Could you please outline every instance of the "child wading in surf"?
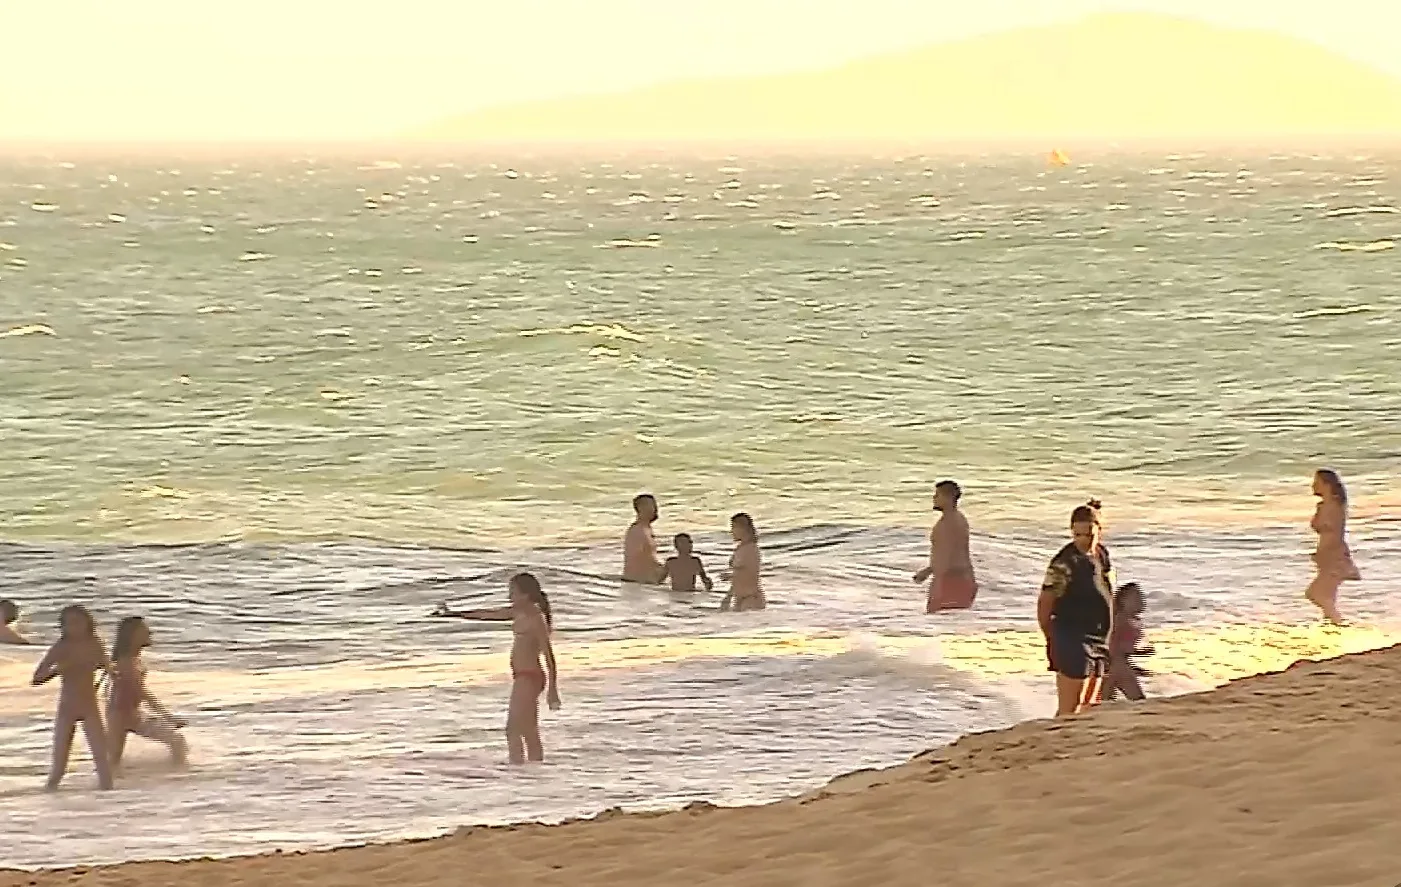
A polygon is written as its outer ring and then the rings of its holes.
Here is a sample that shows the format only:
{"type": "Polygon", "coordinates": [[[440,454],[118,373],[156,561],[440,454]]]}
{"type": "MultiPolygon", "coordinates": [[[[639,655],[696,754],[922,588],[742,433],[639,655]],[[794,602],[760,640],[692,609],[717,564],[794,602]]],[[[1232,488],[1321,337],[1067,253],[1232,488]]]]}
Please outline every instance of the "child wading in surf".
{"type": "Polygon", "coordinates": [[[77,604],[65,607],[60,614],[61,636],[40,661],[32,677],[32,684],[38,686],[60,677],[60,694],[54,724],[52,764],[46,787],[50,792],[57,789],[65,774],[77,725],[81,722],[97,773],[100,787],[105,790],[113,787],[107,742],[99,703],[96,683],[98,673],[110,671],[110,662],[97,631],[95,621],[87,609],[77,604]]]}
{"type": "Polygon", "coordinates": [[[508,708],[506,728],[509,758],[512,764],[543,761],[543,750],[539,728],[539,698],[543,691],[551,710],[558,710],[561,706],[557,683],[557,666],[551,643],[552,615],[549,601],[538,580],[531,573],[518,573],[509,583],[510,605],[506,607],[453,611],[441,603],[433,615],[483,621],[511,621],[514,637],[511,655],[512,688],[508,708]]]}
{"type": "Polygon", "coordinates": [[[686,532],[674,536],[675,555],[666,561],[659,581],[664,583],[669,580],[673,592],[683,593],[696,591],[696,581],[700,581],[707,592],[713,591],[713,583],[699,558],[693,554],[693,539],[686,532]]]}
{"type": "Polygon", "coordinates": [[[1113,626],[1109,641],[1109,668],[1102,695],[1104,701],[1113,701],[1120,692],[1129,700],[1139,701],[1146,698],[1138,678],[1148,673],[1133,661],[1135,657],[1150,655],[1155,651],[1151,645],[1145,645],[1142,616],[1146,608],[1146,599],[1138,583],[1128,583],[1119,587],[1114,598],[1113,626]]]}
{"type": "Polygon", "coordinates": [[[147,622],[140,616],[125,617],[119,624],[112,651],[113,675],[107,707],[110,752],[113,770],[120,768],[128,733],[133,734],[167,745],[173,763],[181,767],[187,762],[188,745],[179,731],[185,723],[170,713],[148,689],[146,683],[147,670],[140,652],[152,642],[147,622]],[[151,711],[143,711],[143,705],[151,711]]]}

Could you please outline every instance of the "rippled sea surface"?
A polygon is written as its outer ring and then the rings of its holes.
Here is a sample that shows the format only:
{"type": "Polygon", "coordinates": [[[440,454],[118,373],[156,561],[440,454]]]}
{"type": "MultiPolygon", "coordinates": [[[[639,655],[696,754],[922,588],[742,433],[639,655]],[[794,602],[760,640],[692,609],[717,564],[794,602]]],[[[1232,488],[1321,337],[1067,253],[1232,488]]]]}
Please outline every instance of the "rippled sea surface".
{"type": "Polygon", "coordinates": [[[1401,155],[1093,156],[1061,170],[1019,157],[426,158],[114,159],[50,156],[0,162],[0,595],[21,603],[28,631],[47,642],[63,603],[89,603],[109,637],[119,616],[145,613],[157,634],[151,686],[189,718],[194,766],[177,774],[138,739],[123,788],[100,796],[81,752],[61,793],[42,795],[54,693],[26,686],[41,649],[0,648],[0,802],[8,836],[0,864],[29,865],[301,847],[438,831],[458,824],[587,814],[606,807],[752,802],[804,791],[854,767],[888,764],[962,734],[1050,713],[1031,600],[1069,509],[1090,495],[1102,498],[1118,566],[1150,590],[1156,694],[1196,689],[1296,659],[1386,642],[1399,626],[1401,397],[1401,155]],[[548,764],[513,773],[502,764],[507,632],[423,618],[435,601],[495,602],[521,567],[537,571],[556,604],[565,709],[544,719],[548,764]],[[728,514],[751,511],[763,536],[771,611],[721,615],[714,599],[618,587],[619,540],[641,489],[660,496],[659,541],[688,530],[713,571],[724,565],[728,514]],[[1308,576],[1309,473],[1326,463],[1349,481],[1361,581],[1343,590],[1348,629],[1320,629],[1299,597],[1308,576]],[[963,482],[983,588],[976,611],[928,618],[910,576],[925,556],[929,488],[945,475],[963,482]]]}

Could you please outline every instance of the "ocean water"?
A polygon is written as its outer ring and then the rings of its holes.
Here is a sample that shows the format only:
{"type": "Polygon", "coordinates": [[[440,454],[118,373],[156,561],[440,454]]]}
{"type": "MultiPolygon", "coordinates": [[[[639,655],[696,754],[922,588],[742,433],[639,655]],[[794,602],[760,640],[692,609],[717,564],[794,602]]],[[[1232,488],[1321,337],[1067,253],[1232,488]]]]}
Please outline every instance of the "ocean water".
{"type": "Polygon", "coordinates": [[[1149,589],[1155,694],[1191,691],[1295,660],[1384,644],[1401,634],[1398,446],[1401,436],[1400,154],[1089,155],[1060,170],[1027,157],[464,157],[25,158],[0,162],[0,595],[20,602],[31,632],[46,641],[62,604],[90,604],[109,638],[120,615],[146,614],[156,633],[151,686],[189,719],[194,766],[174,773],[139,739],[120,790],[99,794],[81,750],[62,793],[43,795],[54,691],[26,686],[41,649],[0,648],[0,791],[7,836],[0,864],[37,865],[309,847],[440,831],[462,824],[585,815],[607,808],[755,802],[806,791],[851,768],[887,765],[963,734],[1049,714],[1053,706],[1032,616],[1036,585],[1074,504],[1101,497],[1120,573],[1149,589]],[[556,605],[564,710],[543,717],[548,763],[514,772],[502,764],[508,631],[424,617],[436,601],[494,602],[518,568],[536,570],[556,605]],[[771,611],[722,615],[715,599],[620,588],[616,580],[631,495],[646,488],[662,500],[659,541],[688,530],[714,571],[729,554],[722,531],[733,510],[752,512],[763,536],[771,611]],[[1310,471],[1320,463],[1339,468],[1353,493],[1353,542],[1365,580],[1343,590],[1349,628],[1323,628],[1306,605],[1310,471]],[[963,482],[983,589],[975,611],[928,618],[910,575],[925,558],[929,488],[945,475],[963,482]]]}

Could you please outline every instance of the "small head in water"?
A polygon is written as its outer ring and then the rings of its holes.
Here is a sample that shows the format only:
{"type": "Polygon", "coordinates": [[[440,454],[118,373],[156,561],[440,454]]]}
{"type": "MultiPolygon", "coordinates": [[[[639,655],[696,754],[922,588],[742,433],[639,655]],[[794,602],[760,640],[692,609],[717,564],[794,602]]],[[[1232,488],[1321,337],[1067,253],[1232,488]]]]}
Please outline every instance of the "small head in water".
{"type": "Polygon", "coordinates": [[[680,556],[684,557],[691,556],[693,549],[693,541],[689,534],[681,533],[675,536],[673,541],[675,549],[680,556]]]}
{"type": "Polygon", "coordinates": [[[731,521],[732,538],[738,542],[758,543],[757,531],[750,515],[743,512],[734,514],[731,521]]]}
{"type": "Polygon", "coordinates": [[[7,626],[17,622],[20,616],[20,611],[15,602],[8,600],[0,600],[0,625],[7,626]]]}
{"type": "Polygon", "coordinates": [[[510,599],[513,606],[519,606],[527,603],[536,607],[544,616],[547,623],[552,626],[552,612],[549,600],[540,583],[533,574],[526,572],[521,572],[512,577],[509,584],[510,599]]]}
{"type": "Polygon", "coordinates": [[[1115,614],[1126,617],[1138,617],[1146,610],[1146,598],[1139,584],[1134,581],[1120,586],[1115,595],[1115,614]]]}
{"type": "Polygon", "coordinates": [[[1095,549],[1100,540],[1101,528],[1099,514],[1101,502],[1092,499],[1087,504],[1079,506],[1073,510],[1070,519],[1070,526],[1073,543],[1082,552],[1087,553],[1095,549]]]}
{"type": "Polygon", "coordinates": [[[117,628],[111,656],[114,661],[134,656],[138,654],[151,643],[151,634],[148,625],[142,616],[130,616],[122,619],[117,628]]]}
{"type": "Polygon", "coordinates": [[[942,480],[936,484],[933,499],[933,510],[941,512],[955,510],[961,498],[961,487],[954,480],[942,480]]]}
{"type": "Polygon", "coordinates": [[[1346,489],[1337,472],[1327,468],[1323,468],[1316,471],[1312,483],[1312,491],[1315,496],[1335,501],[1345,507],[1348,503],[1346,489]]]}
{"type": "Polygon", "coordinates": [[[632,504],[638,519],[647,524],[653,523],[658,519],[659,511],[656,499],[652,494],[644,493],[634,497],[632,504]]]}

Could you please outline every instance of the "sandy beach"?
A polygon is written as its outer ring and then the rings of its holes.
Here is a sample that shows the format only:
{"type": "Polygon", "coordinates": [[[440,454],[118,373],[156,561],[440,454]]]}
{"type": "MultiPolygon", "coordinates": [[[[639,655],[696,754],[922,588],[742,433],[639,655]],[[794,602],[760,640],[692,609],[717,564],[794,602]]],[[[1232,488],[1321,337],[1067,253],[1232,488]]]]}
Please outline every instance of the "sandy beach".
{"type": "Polygon", "coordinates": [[[1392,691],[1401,672],[1401,646],[1317,662],[1301,662],[1283,672],[1247,678],[1206,693],[1111,707],[1068,722],[1038,721],[970,737],[891,769],[849,775],[806,797],[760,807],[721,809],[701,805],[668,814],[605,813],[592,820],[553,826],[466,828],[443,838],[321,852],[57,871],[0,873],[0,887],[47,887],[58,884],[214,887],[276,883],[346,887],[392,882],[405,887],[473,882],[577,885],[736,884],[1039,885],[1097,879],[1132,885],[1180,885],[1190,878],[1212,885],[1391,887],[1401,879],[1401,821],[1394,812],[1401,793],[1401,749],[1395,741],[1401,715],[1392,691]]]}

